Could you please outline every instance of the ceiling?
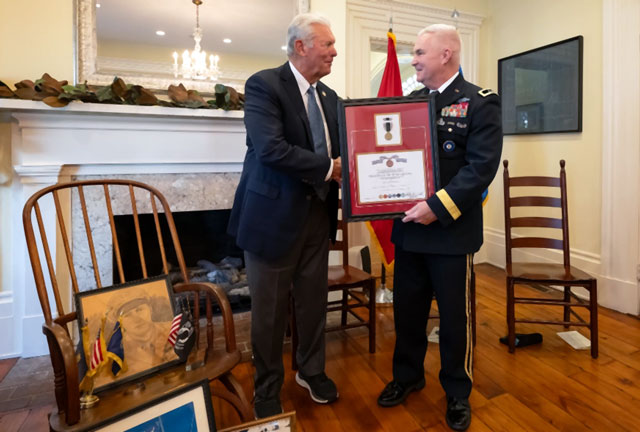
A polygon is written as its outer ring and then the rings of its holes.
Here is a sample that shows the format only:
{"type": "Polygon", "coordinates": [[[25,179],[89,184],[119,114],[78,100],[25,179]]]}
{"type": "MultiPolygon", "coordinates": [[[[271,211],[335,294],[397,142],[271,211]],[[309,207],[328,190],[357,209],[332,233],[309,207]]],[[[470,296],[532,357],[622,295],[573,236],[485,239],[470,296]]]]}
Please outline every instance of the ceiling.
{"type": "MultiPolygon", "coordinates": [[[[231,52],[235,53],[272,56],[282,54],[281,46],[285,44],[287,27],[293,17],[296,4],[296,0],[203,0],[200,10],[200,25],[203,31],[203,40],[201,44],[205,51],[219,53],[231,52]],[[232,40],[232,44],[226,44],[221,41],[226,37],[232,40]]],[[[189,0],[97,0],[101,7],[96,10],[98,40],[106,39],[115,41],[171,47],[172,50],[192,49],[194,44],[192,36],[196,21],[196,6],[189,0]],[[166,34],[161,37],[156,35],[156,30],[163,30],[166,34]]]]}

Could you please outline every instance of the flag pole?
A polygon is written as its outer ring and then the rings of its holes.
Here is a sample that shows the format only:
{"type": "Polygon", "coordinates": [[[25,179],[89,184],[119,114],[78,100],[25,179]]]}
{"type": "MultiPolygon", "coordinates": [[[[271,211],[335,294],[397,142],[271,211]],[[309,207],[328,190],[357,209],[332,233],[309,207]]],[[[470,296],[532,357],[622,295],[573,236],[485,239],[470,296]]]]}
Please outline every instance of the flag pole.
{"type": "MultiPolygon", "coordinates": [[[[380,285],[376,288],[376,303],[381,304],[385,303],[390,304],[393,300],[393,292],[386,287],[386,275],[393,271],[394,246],[390,239],[393,221],[389,219],[381,220],[369,221],[366,225],[371,235],[372,243],[380,255],[382,260],[380,285]]],[[[401,78],[399,66],[397,58],[395,36],[392,31],[393,27],[393,22],[392,11],[390,11],[389,22],[389,29],[387,35],[387,58],[377,97],[399,97],[403,95],[401,78]]]]}

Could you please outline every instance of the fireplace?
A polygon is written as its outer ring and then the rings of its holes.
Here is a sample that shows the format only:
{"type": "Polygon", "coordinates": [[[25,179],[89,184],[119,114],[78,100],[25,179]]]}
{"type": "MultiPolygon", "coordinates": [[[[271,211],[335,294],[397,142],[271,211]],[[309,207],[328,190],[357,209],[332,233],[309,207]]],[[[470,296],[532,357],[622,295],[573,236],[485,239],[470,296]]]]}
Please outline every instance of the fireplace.
{"type": "MultiPolygon", "coordinates": [[[[250,310],[250,300],[242,250],[235,243],[234,238],[226,233],[231,209],[172,212],[190,280],[212,282],[218,284],[226,293],[234,313],[250,310]]],[[[126,281],[143,278],[139,264],[140,260],[135,233],[133,215],[119,215],[114,217],[125,277],[126,281]]],[[[176,256],[165,219],[159,218],[172,282],[177,283],[183,281],[179,270],[176,256]]],[[[139,218],[142,243],[149,246],[157,245],[157,235],[152,214],[141,214],[139,218]]],[[[149,274],[159,274],[162,269],[162,261],[159,249],[151,247],[145,250],[145,260],[149,274]]],[[[117,280],[115,257],[113,253],[113,281],[117,280]]]]}
{"type": "MultiPolygon", "coordinates": [[[[13,290],[0,291],[0,323],[7,330],[0,335],[0,356],[30,356],[48,353],[46,340],[42,335],[42,315],[27,254],[21,222],[21,207],[34,192],[57,182],[98,178],[129,178],[149,184],[159,189],[169,202],[173,212],[230,209],[239,179],[246,148],[243,112],[162,107],[149,107],[90,104],[71,104],[65,108],[53,109],[40,102],[16,100],[0,100],[0,118],[11,123],[11,163],[14,169],[10,194],[11,214],[6,223],[10,241],[2,244],[4,260],[0,264],[0,272],[13,290]]],[[[92,230],[100,230],[100,239],[96,238],[96,253],[100,262],[100,275],[103,285],[111,285],[113,280],[111,236],[103,221],[91,221],[92,230]]],[[[77,276],[80,286],[91,286],[95,283],[85,245],[73,243],[74,262],[78,262],[77,276]]],[[[74,222],[81,217],[73,198],[62,202],[63,217],[71,223],[70,233],[75,240],[74,230],[84,228],[74,222]]],[[[42,208],[45,229],[50,239],[56,239],[56,225],[51,208],[42,208]]],[[[131,214],[130,202],[115,197],[114,215],[131,214]]],[[[64,262],[65,258],[61,245],[56,241],[50,245],[56,261],[64,262]]],[[[68,290],[62,294],[61,300],[69,309],[73,304],[72,292],[68,290]]],[[[141,214],[150,213],[150,209],[140,209],[141,214]]]]}

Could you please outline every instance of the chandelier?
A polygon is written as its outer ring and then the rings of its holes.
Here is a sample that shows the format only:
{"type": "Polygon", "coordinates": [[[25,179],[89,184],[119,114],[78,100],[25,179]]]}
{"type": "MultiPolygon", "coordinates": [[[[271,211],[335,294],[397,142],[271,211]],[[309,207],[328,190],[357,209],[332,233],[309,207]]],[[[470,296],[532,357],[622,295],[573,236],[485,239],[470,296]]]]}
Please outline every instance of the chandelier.
{"type": "Polygon", "coordinates": [[[195,79],[202,80],[209,79],[215,81],[218,79],[220,72],[218,67],[219,55],[209,55],[209,64],[207,64],[207,53],[201,49],[200,41],[201,42],[203,33],[199,23],[199,6],[204,2],[201,0],[191,0],[196,6],[196,26],[194,30],[193,37],[195,44],[193,51],[185,50],[181,56],[182,61],[179,66],[177,52],[173,52],[173,67],[174,77],[181,76],[186,79],[195,79]]]}

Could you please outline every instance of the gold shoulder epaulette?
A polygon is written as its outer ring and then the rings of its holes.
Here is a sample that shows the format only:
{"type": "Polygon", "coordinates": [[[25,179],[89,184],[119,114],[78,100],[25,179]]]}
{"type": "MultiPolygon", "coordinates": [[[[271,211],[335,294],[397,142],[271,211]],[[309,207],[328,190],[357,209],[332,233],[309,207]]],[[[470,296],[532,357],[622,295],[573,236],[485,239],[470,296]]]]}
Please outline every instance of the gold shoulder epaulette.
{"type": "Polygon", "coordinates": [[[478,94],[483,97],[486,97],[492,94],[498,95],[497,94],[497,93],[492,90],[488,88],[485,88],[478,91],[478,94]]]}

